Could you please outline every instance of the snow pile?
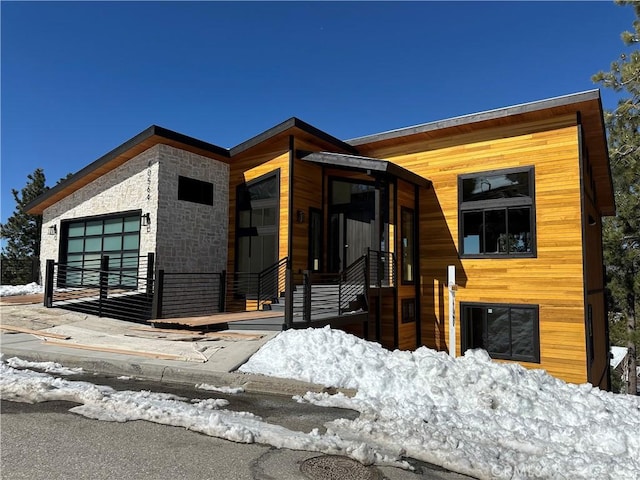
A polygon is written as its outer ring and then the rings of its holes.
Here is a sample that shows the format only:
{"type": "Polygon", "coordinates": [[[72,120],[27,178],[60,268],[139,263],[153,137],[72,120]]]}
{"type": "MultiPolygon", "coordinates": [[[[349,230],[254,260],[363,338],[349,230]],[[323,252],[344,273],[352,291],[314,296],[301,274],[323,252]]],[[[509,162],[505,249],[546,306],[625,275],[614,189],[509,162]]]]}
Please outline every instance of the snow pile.
{"type": "Polygon", "coordinates": [[[34,282],[26,285],[0,285],[0,297],[5,296],[27,295],[34,294],[38,294],[43,293],[43,287],[34,282]]]}
{"type": "Polygon", "coordinates": [[[48,374],[16,369],[1,361],[0,366],[0,395],[3,400],[32,403],[54,400],[70,401],[81,404],[69,411],[98,420],[122,422],[136,420],[144,420],[161,424],[183,427],[204,434],[242,443],[261,443],[283,448],[349,456],[365,464],[380,463],[408,468],[408,464],[398,459],[401,452],[397,449],[391,452],[382,448],[375,448],[356,439],[345,439],[333,434],[320,434],[316,428],[309,433],[299,432],[265,422],[260,417],[248,412],[238,412],[219,409],[229,404],[229,400],[221,399],[189,400],[171,394],[142,391],[116,391],[110,387],[52,377],[48,374]]]}
{"type": "Polygon", "coordinates": [[[73,368],[68,368],[56,362],[34,362],[23,360],[17,357],[12,357],[5,361],[10,366],[16,368],[21,368],[34,369],[49,373],[61,375],[72,375],[84,373],[83,369],[79,367],[73,368]]]}
{"type": "Polygon", "coordinates": [[[589,384],[579,385],[568,384],[539,370],[527,370],[516,364],[495,364],[482,350],[468,351],[463,358],[453,359],[446,354],[423,347],[413,352],[389,351],[341,331],[326,329],[286,330],[263,346],[240,370],[244,372],[296,379],[336,387],[356,388],[358,392],[354,399],[339,395],[307,393],[304,399],[322,405],[354,408],[362,413],[356,420],[340,419],[328,425],[328,432],[390,449],[402,446],[408,456],[481,478],[637,478],[640,471],[640,398],[603,392],[589,384]]]}
{"type": "Polygon", "coordinates": [[[210,391],[227,394],[236,394],[245,392],[243,387],[234,387],[224,386],[220,387],[204,383],[195,384],[195,388],[210,391]]]}

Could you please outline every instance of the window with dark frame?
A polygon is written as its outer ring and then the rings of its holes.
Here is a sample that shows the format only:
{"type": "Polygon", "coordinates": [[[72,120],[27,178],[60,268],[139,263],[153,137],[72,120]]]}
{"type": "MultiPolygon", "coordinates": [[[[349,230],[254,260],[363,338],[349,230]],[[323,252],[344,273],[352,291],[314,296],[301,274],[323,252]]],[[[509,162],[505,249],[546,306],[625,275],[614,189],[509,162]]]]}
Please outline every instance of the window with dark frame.
{"type": "Polygon", "coordinates": [[[487,304],[463,303],[461,305],[463,328],[462,333],[462,350],[481,348],[487,351],[492,358],[540,363],[539,316],[538,305],[487,304]]]}
{"type": "Polygon", "coordinates": [[[402,284],[409,284],[414,283],[415,279],[415,220],[414,211],[403,206],[401,209],[401,250],[402,260],[401,264],[402,272],[402,284]]]}
{"type": "Polygon", "coordinates": [[[179,176],[178,181],[178,200],[188,201],[189,202],[213,206],[213,183],[182,176],[179,176]]]}
{"type": "Polygon", "coordinates": [[[460,248],[462,256],[481,257],[535,257],[535,249],[534,166],[462,175],[458,178],[459,198],[459,214],[460,248]]]}
{"type": "Polygon", "coordinates": [[[416,318],[416,302],[415,298],[405,298],[401,300],[401,323],[405,324],[406,323],[410,323],[415,322],[416,318]]]}

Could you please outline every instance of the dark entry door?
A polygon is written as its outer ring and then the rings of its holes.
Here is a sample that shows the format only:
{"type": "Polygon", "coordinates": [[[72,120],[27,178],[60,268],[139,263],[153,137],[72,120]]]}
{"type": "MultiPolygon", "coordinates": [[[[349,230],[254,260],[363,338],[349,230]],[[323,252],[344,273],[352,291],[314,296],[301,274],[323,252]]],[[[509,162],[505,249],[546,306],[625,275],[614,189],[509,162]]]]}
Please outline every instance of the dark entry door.
{"type": "Polygon", "coordinates": [[[368,248],[375,248],[377,235],[375,212],[375,206],[376,192],[373,184],[351,182],[340,180],[333,180],[331,184],[331,198],[329,222],[329,249],[328,254],[329,270],[335,272],[342,271],[366,252],[368,248]]]}

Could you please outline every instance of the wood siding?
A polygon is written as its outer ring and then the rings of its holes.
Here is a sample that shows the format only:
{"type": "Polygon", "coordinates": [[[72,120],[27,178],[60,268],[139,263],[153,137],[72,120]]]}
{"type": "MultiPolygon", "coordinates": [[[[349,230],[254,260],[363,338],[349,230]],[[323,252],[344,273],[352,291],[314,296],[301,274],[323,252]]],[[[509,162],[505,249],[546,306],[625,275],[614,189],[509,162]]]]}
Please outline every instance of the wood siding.
{"type": "MultiPolygon", "coordinates": [[[[582,223],[578,134],[575,118],[568,117],[529,128],[530,133],[525,133],[521,126],[466,134],[462,138],[387,147],[381,153],[369,149],[368,154],[392,161],[432,181],[434,187],[421,194],[419,210],[421,272],[421,301],[422,343],[433,348],[448,349],[448,309],[446,287],[447,265],[456,265],[458,289],[456,300],[458,318],[460,302],[531,304],[539,305],[541,364],[522,364],[529,367],[546,369],[552,374],[572,382],[587,381],[585,341],[585,323],[582,248],[582,223]],[[460,259],[458,253],[458,175],[521,166],[535,166],[536,258],[475,259],[460,259]]],[[[460,355],[460,328],[457,332],[457,351],[460,355]]]]}

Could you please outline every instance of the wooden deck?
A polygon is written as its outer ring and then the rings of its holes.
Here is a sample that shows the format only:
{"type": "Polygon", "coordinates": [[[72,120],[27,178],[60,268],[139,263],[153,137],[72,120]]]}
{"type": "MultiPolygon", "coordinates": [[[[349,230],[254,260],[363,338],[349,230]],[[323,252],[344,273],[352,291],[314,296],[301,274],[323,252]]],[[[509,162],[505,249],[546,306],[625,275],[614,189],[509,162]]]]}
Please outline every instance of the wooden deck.
{"type": "Polygon", "coordinates": [[[43,294],[31,294],[27,295],[22,295],[8,296],[0,297],[0,305],[23,305],[43,303],[43,294]]]}
{"type": "Polygon", "coordinates": [[[284,323],[284,316],[283,312],[273,311],[252,311],[248,312],[221,313],[205,316],[177,318],[165,318],[148,320],[149,323],[161,325],[179,325],[187,327],[203,327],[250,320],[275,319],[280,317],[284,323]]]}

